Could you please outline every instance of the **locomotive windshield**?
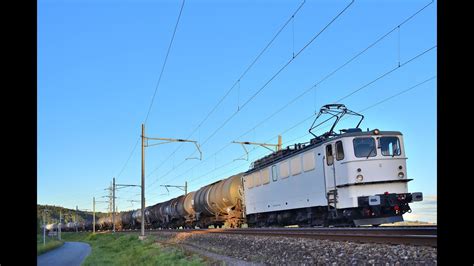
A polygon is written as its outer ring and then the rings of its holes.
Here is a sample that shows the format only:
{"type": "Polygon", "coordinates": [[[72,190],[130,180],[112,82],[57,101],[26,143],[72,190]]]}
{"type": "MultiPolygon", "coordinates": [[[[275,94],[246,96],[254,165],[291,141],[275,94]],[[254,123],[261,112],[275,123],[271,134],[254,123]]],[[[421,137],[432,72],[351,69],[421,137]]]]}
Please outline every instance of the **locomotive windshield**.
{"type": "Polygon", "coordinates": [[[381,151],[382,155],[387,156],[398,156],[401,154],[400,143],[398,137],[381,137],[380,140],[381,151]]]}
{"type": "Polygon", "coordinates": [[[357,138],[353,139],[353,141],[355,156],[359,158],[364,158],[373,157],[377,155],[376,150],[375,140],[371,137],[360,137],[362,138],[357,138]]]}

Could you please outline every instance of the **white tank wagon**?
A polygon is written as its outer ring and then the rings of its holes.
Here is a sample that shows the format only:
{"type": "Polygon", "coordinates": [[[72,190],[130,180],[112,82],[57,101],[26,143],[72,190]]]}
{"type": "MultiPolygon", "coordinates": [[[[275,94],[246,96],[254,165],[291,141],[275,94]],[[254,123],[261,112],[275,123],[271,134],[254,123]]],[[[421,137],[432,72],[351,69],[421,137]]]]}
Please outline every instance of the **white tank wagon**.
{"type": "MultiPolygon", "coordinates": [[[[330,114],[335,120],[331,130],[320,136],[316,136],[309,143],[293,145],[254,162],[252,168],[243,175],[244,183],[246,214],[249,226],[289,225],[297,224],[302,226],[325,225],[374,225],[403,221],[403,214],[411,211],[408,203],[422,200],[422,193],[408,193],[407,183],[412,180],[407,177],[405,152],[402,133],[395,131],[383,131],[375,130],[364,132],[358,127],[364,116],[349,110],[341,104],[323,106],[315,121],[323,114],[330,114]],[[343,130],[337,135],[333,130],[340,118],[346,114],[356,115],[362,117],[355,128],[343,130]]],[[[326,121],[312,128],[309,132],[326,121]]]]}

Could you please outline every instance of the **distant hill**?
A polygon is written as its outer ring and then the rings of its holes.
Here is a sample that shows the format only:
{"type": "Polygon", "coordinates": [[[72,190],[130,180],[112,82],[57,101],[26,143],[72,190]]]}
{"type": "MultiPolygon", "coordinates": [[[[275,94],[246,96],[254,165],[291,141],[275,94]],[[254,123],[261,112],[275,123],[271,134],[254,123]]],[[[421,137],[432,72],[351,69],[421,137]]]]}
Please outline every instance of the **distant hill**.
{"type": "MultiPolygon", "coordinates": [[[[60,210],[62,214],[63,223],[74,222],[76,211],[75,209],[69,209],[59,206],[47,205],[43,205],[37,204],[37,228],[39,229],[43,223],[43,211],[46,210],[45,215],[46,224],[56,223],[59,222],[60,210]]],[[[77,213],[77,222],[93,221],[93,213],[79,210],[77,213]]],[[[96,218],[97,220],[102,217],[109,215],[108,213],[96,212],[96,218]]]]}

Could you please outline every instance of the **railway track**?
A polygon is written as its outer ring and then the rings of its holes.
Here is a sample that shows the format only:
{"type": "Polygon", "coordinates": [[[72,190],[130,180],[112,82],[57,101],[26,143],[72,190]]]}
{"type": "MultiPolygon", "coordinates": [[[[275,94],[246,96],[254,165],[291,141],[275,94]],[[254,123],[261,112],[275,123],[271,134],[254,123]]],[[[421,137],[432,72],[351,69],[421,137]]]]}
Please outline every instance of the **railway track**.
{"type": "Polygon", "coordinates": [[[297,237],[317,239],[322,239],[340,241],[346,241],[366,243],[402,244],[437,247],[437,227],[381,227],[377,228],[252,228],[230,229],[188,229],[172,230],[168,229],[147,231],[152,234],[160,232],[181,232],[196,234],[232,234],[270,236],[297,237]]]}

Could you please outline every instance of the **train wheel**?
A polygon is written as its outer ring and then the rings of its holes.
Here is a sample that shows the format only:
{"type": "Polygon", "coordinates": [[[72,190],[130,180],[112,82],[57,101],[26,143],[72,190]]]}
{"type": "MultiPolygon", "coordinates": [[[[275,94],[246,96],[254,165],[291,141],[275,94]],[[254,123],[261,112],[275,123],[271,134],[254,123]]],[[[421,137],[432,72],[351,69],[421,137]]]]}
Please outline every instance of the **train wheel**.
{"type": "Polygon", "coordinates": [[[323,227],[329,227],[329,221],[328,220],[324,220],[323,225],[323,227]]]}

